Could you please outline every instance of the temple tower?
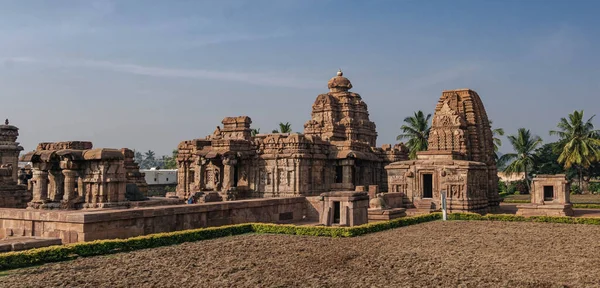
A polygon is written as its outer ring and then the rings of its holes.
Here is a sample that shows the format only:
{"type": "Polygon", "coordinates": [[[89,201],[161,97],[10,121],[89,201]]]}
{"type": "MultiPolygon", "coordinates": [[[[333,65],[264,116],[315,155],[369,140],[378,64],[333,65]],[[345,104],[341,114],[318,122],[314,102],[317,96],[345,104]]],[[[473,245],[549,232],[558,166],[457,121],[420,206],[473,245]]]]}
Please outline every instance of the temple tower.
{"type": "Polygon", "coordinates": [[[334,141],[356,141],[363,142],[372,147],[376,146],[377,133],[375,123],[370,121],[367,106],[359,94],[349,91],[352,87],[350,80],[343,76],[343,72],[339,70],[336,76],[332,78],[328,81],[329,92],[318,96],[313,105],[311,119],[305,125],[304,134],[318,136],[325,140],[334,141]]]}
{"type": "Polygon", "coordinates": [[[16,141],[19,135],[18,130],[19,130],[16,126],[10,125],[8,119],[6,119],[4,125],[0,125],[0,165],[12,165],[12,177],[14,182],[18,181],[18,170],[19,155],[23,148],[16,141]]]}

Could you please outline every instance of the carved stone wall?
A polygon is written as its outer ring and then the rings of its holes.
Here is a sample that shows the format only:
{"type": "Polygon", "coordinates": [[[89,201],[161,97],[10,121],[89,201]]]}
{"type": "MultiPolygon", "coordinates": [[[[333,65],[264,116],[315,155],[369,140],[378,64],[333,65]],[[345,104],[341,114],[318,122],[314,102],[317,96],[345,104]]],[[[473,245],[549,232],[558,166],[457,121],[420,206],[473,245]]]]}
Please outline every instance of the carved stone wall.
{"type": "Polygon", "coordinates": [[[26,185],[19,184],[19,172],[18,163],[19,155],[23,148],[16,142],[19,135],[17,126],[10,125],[7,119],[3,125],[0,125],[0,207],[11,208],[24,208],[31,199],[31,194],[27,189],[26,185]]]}
{"type": "Polygon", "coordinates": [[[227,117],[222,120],[223,128],[218,125],[213,134],[204,138],[180,142],[178,149],[178,183],[176,195],[181,198],[187,198],[195,192],[206,191],[219,191],[224,199],[239,199],[245,197],[259,198],[266,197],[316,196],[323,192],[342,190],[353,191],[356,185],[378,185],[383,192],[387,189],[387,173],[384,166],[392,162],[407,159],[408,149],[402,145],[384,145],[380,147],[374,147],[377,136],[374,123],[370,121],[367,107],[359,94],[347,91],[353,86],[341,72],[328,82],[329,93],[319,95],[313,105],[312,119],[305,124],[304,134],[294,133],[261,134],[251,137],[250,130],[251,119],[247,116],[227,117]]]}
{"type": "Polygon", "coordinates": [[[448,208],[452,211],[480,211],[484,212],[490,207],[498,206],[500,199],[497,188],[497,170],[494,155],[492,134],[488,118],[479,95],[475,91],[468,89],[444,91],[436,107],[428,142],[428,151],[417,152],[417,160],[395,162],[387,166],[389,191],[404,193],[418,206],[424,203],[423,207],[436,209],[440,207],[440,191],[446,191],[448,199],[448,208]],[[431,175],[432,197],[424,197],[426,181],[423,175],[431,175]]]}
{"type": "Polygon", "coordinates": [[[88,208],[104,208],[125,205],[127,201],[125,197],[127,184],[135,184],[141,192],[146,190],[147,186],[142,173],[139,172],[139,167],[133,160],[133,152],[128,149],[92,149],[92,142],[71,141],[73,142],[40,143],[37,150],[26,154],[20,160],[32,163],[33,176],[30,181],[32,188],[32,199],[27,206],[34,209],[65,209],[88,208]]]}

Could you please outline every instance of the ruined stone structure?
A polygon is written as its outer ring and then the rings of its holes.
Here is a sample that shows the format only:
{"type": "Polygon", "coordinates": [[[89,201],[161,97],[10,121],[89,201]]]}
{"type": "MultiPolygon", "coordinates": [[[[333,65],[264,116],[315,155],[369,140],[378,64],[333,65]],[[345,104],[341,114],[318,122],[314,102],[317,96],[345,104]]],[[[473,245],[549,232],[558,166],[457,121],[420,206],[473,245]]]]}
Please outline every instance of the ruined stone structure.
{"type": "Polygon", "coordinates": [[[564,174],[559,174],[555,175],[538,175],[532,180],[531,187],[531,204],[518,205],[517,215],[526,216],[573,216],[574,214],[570,200],[570,183],[564,174]]]}
{"type": "Polygon", "coordinates": [[[115,149],[93,149],[92,142],[73,141],[69,142],[40,143],[35,151],[30,152],[24,155],[21,160],[25,162],[32,162],[33,176],[31,180],[33,199],[27,206],[38,209],[105,208],[123,205],[127,201],[125,196],[127,184],[138,185],[143,189],[145,182],[142,174],[140,181],[139,170],[126,160],[131,156],[128,149],[119,150],[115,149]]]}
{"type": "Polygon", "coordinates": [[[148,195],[148,185],[145,179],[145,173],[140,172],[140,168],[139,164],[134,161],[135,153],[130,149],[126,148],[122,148],[121,151],[124,157],[124,165],[128,186],[131,187],[135,186],[138,191],[141,195],[148,195]]]}
{"type": "Polygon", "coordinates": [[[9,125],[8,118],[3,125],[0,125],[0,207],[15,208],[21,208],[26,207],[26,203],[31,200],[31,194],[27,192],[27,185],[19,185],[19,181],[18,174],[19,170],[18,165],[19,154],[23,149],[16,141],[19,135],[17,126],[9,125]]]}
{"type": "Polygon", "coordinates": [[[222,122],[224,128],[218,126],[213,134],[204,138],[180,142],[178,149],[178,177],[177,196],[186,199],[195,192],[206,191],[219,191],[225,200],[270,197],[313,196],[333,190],[354,191],[356,186],[379,185],[381,190],[387,190],[385,165],[395,161],[407,159],[407,149],[402,145],[375,147],[377,135],[374,123],[370,121],[367,107],[360,95],[349,91],[352,85],[340,70],[337,75],[328,82],[329,92],[318,96],[313,105],[312,118],[305,125],[304,134],[297,133],[285,134],[261,134],[251,137],[251,119],[246,116],[225,118],[222,122]]]}
{"type": "Polygon", "coordinates": [[[500,199],[497,188],[498,179],[494,154],[492,133],[487,115],[480,97],[475,91],[468,89],[444,91],[436,107],[429,136],[427,151],[417,152],[417,160],[402,161],[393,163],[387,166],[389,191],[405,193],[418,209],[428,210],[440,208],[440,191],[447,191],[448,209],[452,211],[486,211],[490,207],[498,206],[500,199]]]}
{"type": "Polygon", "coordinates": [[[337,191],[333,192],[322,193],[321,196],[323,202],[321,206],[322,211],[320,211],[320,224],[327,226],[337,225],[342,226],[355,226],[365,224],[368,222],[369,195],[365,192],[341,191],[337,191]]]}

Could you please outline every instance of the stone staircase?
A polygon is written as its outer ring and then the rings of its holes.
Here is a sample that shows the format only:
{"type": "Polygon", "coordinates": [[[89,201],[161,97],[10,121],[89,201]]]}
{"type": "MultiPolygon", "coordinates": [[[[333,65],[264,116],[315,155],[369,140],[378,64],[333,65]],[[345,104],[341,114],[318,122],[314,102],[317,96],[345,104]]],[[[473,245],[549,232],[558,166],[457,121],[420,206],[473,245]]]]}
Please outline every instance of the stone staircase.
{"type": "Polygon", "coordinates": [[[407,216],[414,216],[426,214],[430,213],[434,211],[434,204],[432,199],[415,199],[413,203],[415,208],[407,209],[406,212],[407,216]]]}

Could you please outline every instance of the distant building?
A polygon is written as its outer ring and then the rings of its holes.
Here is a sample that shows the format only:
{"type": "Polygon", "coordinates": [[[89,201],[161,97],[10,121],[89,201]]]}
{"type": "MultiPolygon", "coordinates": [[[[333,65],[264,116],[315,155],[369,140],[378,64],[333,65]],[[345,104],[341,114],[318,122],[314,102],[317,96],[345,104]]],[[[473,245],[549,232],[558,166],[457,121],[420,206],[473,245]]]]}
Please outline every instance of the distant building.
{"type": "Polygon", "coordinates": [[[505,172],[498,172],[498,176],[500,181],[507,182],[511,182],[520,181],[525,179],[525,174],[524,172],[508,174],[505,172]]]}
{"type": "Polygon", "coordinates": [[[166,169],[162,170],[162,169],[151,168],[146,170],[139,170],[143,173],[145,173],[145,179],[148,185],[173,185],[173,186],[177,185],[177,169],[166,169]]]}

